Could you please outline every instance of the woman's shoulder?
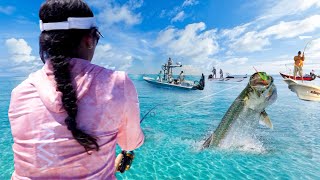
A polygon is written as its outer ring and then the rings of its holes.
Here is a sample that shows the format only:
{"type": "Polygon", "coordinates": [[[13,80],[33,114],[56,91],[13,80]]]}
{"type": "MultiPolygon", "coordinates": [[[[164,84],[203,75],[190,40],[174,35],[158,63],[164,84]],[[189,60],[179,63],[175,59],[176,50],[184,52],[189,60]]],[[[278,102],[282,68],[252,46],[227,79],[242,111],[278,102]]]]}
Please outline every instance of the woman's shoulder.
{"type": "Polygon", "coordinates": [[[11,93],[11,96],[16,96],[14,95],[21,96],[21,94],[26,94],[23,92],[30,92],[28,93],[35,92],[36,92],[36,88],[33,85],[31,79],[39,73],[40,73],[40,70],[37,71],[32,73],[24,80],[13,89],[11,93]]]}
{"type": "Polygon", "coordinates": [[[118,71],[110,69],[96,65],[95,65],[98,71],[97,76],[97,78],[107,79],[111,79],[119,81],[121,81],[125,80],[126,76],[126,73],[123,71],[118,71]]]}
{"type": "Polygon", "coordinates": [[[96,82],[100,84],[100,83],[108,85],[113,84],[118,86],[116,87],[123,86],[128,79],[128,77],[127,73],[123,71],[119,71],[106,68],[101,66],[96,65],[92,65],[96,68],[95,78],[96,82]]]}

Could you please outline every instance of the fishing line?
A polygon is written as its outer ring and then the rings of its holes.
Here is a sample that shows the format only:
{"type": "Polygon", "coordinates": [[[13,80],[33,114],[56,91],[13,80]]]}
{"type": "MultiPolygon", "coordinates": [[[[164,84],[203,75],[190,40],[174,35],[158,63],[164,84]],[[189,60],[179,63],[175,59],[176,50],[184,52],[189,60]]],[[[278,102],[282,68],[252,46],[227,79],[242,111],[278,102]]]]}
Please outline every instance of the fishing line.
{"type": "Polygon", "coordinates": [[[204,97],[198,99],[194,101],[192,101],[188,103],[178,106],[179,107],[181,107],[189,105],[201,100],[207,98],[207,97],[211,97],[218,94],[226,91],[230,89],[232,89],[239,86],[240,85],[235,85],[237,86],[233,86],[231,87],[220,91],[204,97]]]}
{"type": "MultiPolygon", "coordinates": [[[[241,85],[236,85],[220,91],[206,96],[190,102],[177,106],[174,107],[183,107],[194,103],[206,98],[211,97],[218,94],[234,88],[239,86],[241,85]]],[[[164,103],[160,104],[155,105],[153,108],[152,108],[141,118],[140,123],[141,123],[147,118],[150,113],[151,116],[155,116],[155,113],[153,112],[152,111],[156,109],[159,105],[163,105],[164,103]]]]}

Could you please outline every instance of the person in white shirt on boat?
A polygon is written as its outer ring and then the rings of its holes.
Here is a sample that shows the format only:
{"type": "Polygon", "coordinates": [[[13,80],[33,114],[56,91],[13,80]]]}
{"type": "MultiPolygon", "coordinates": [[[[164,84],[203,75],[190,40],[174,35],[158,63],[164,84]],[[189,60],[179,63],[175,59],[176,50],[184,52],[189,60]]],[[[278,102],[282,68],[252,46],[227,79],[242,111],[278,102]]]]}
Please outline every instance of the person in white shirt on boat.
{"type": "Polygon", "coordinates": [[[220,70],[220,77],[222,80],[223,76],[223,72],[221,68],[220,70]]]}
{"type": "Polygon", "coordinates": [[[169,73],[168,78],[168,83],[170,83],[174,82],[174,79],[173,78],[169,73]]]}
{"type": "Polygon", "coordinates": [[[158,75],[157,79],[159,82],[163,82],[162,81],[163,74],[161,70],[158,75]]]}
{"type": "Polygon", "coordinates": [[[180,83],[184,82],[184,72],[182,70],[181,73],[179,75],[179,81],[180,83]]]}
{"type": "Polygon", "coordinates": [[[173,62],[171,58],[169,56],[168,63],[168,79],[170,82],[170,76],[172,79],[172,69],[171,65],[173,65],[173,62]]]}

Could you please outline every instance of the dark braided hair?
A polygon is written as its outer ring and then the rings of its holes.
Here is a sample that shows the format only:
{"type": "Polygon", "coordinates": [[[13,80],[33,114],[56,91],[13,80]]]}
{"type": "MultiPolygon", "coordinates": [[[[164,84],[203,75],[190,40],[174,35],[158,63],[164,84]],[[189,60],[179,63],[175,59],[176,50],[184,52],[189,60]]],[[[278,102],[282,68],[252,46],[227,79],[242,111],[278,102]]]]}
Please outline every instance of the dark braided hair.
{"type": "MultiPolygon", "coordinates": [[[[78,110],[76,93],[72,83],[71,75],[69,67],[69,59],[77,57],[77,49],[83,37],[92,33],[92,29],[81,30],[79,29],[73,29],[69,30],[59,30],[43,31],[40,36],[39,40],[40,48],[40,56],[43,62],[49,59],[53,69],[54,75],[57,86],[57,90],[62,93],[62,100],[63,106],[69,116],[65,120],[68,130],[70,130],[73,136],[77,141],[80,144],[84,147],[87,152],[92,149],[99,150],[99,146],[97,143],[97,139],[77,128],[77,123],[76,119],[78,110]]],[[[93,17],[93,14],[89,7],[81,0],[47,0],[40,8],[39,16],[43,23],[67,21],[67,17],[93,17]]]]}

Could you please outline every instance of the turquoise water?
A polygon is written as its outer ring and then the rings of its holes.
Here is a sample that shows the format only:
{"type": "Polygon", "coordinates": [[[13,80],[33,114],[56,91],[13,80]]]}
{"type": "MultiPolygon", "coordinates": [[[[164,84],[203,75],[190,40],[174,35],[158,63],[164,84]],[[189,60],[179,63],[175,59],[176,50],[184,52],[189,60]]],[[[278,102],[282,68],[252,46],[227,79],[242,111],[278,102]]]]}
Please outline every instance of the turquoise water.
{"type": "MultiPolygon", "coordinates": [[[[117,174],[118,179],[253,179],[319,179],[320,175],[320,102],[309,102],[299,100],[287,87],[280,77],[275,77],[275,81],[278,91],[278,98],[276,102],[266,109],[274,125],[273,131],[262,126],[255,131],[256,137],[253,141],[238,139],[247,143],[242,149],[214,149],[200,150],[200,146],[209,133],[213,131],[220,121],[227,109],[245,86],[247,82],[235,83],[207,82],[205,91],[191,91],[163,89],[147,83],[143,81],[141,75],[133,75],[133,79],[139,94],[142,116],[155,105],[160,104],[151,115],[146,118],[142,125],[146,138],[145,144],[139,149],[135,151],[136,157],[130,170],[123,174],[117,174]]],[[[1,152],[0,179],[9,179],[13,169],[13,154],[11,148],[12,140],[7,114],[11,89],[23,80],[23,78],[0,78],[0,130],[1,134],[0,143],[1,152]]]]}

